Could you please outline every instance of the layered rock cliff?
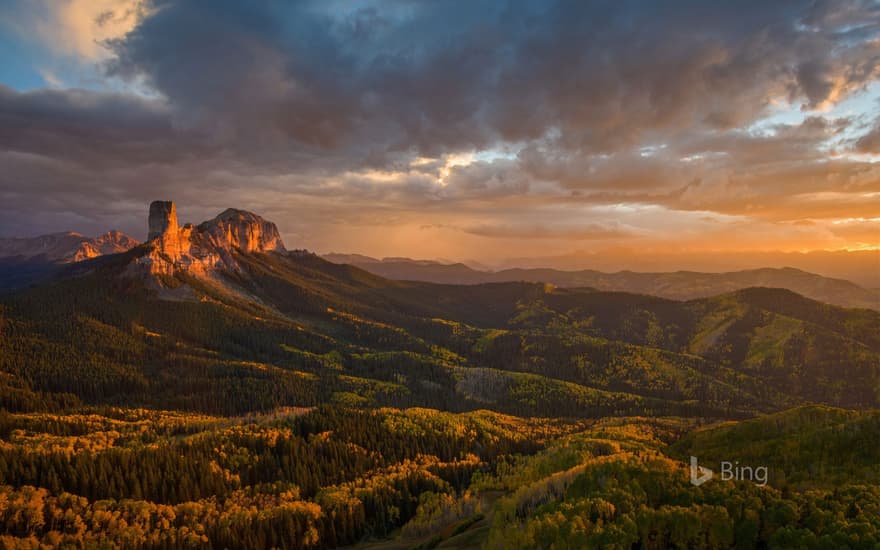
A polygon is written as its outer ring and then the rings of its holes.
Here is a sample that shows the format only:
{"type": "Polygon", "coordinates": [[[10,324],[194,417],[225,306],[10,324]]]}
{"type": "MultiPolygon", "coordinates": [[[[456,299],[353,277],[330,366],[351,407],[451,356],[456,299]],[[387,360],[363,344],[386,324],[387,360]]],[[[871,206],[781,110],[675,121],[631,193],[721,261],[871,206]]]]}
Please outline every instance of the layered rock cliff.
{"type": "Polygon", "coordinates": [[[239,253],[257,253],[284,252],[285,248],[275,225],[250,212],[234,209],[228,209],[212,219],[195,226],[189,223],[179,226],[175,204],[170,201],[155,201],[150,205],[148,241],[149,252],[136,261],[136,265],[151,274],[172,275],[177,272],[184,272],[194,275],[209,275],[215,270],[241,271],[235,256],[239,253]]]}

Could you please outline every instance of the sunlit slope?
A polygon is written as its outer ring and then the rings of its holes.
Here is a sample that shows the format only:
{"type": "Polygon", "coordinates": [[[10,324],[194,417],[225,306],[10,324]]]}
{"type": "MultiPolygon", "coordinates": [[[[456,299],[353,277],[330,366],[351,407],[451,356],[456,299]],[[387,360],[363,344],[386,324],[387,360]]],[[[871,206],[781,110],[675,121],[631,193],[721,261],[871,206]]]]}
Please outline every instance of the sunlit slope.
{"type": "Polygon", "coordinates": [[[799,488],[822,487],[831,488],[840,484],[856,482],[878,484],[880,478],[880,411],[853,411],[820,406],[806,406],[753,419],[695,430],[670,447],[670,453],[682,459],[694,454],[707,462],[732,461],[736,460],[743,464],[767,466],[770,483],[779,487],[788,486],[799,488]]]}
{"type": "MultiPolygon", "coordinates": [[[[622,419],[601,421],[584,432],[565,437],[534,456],[523,458],[510,468],[475,480],[472,489],[506,491],[493,507],[491,529],[484,535],[487,548],[534,548],[538,547],[601,548],[871,548],[880,542],[880,492],[870,478],[853,468],[847,477],[836,477],[844,470],[817,472],[807,490],[798,492],[797,487],[760,486],[752,482],[714,479],[698,487],[690,484],[686,459],[667,455],[663,447],[683,429],[681,422],[670,419],[622,419]]],[[[779,423],[768,439],[796,437],[805,422],[821,418],[840,429],[857,431],[862,423],[847,412],[813,408],[786,412],[766,418],[768,425],[779,423]]],[[[750,453],[748,436],[760,438],[760,429],[750,420],[724,428],[729,433],[740,431],[745,447],[725,446],[723,459],[755,464],[776,464],[770,444],[758,453],[750,453]]],[[[859,451],[847,448],[842,437],[827,444],[839,452],[839,462],[869,464],[859,451]]],[[[800,447],[815,456],[824,446],[818,437],[800,447]]],[[[714,430],[700,434],[721,434],[714,430]]]]}

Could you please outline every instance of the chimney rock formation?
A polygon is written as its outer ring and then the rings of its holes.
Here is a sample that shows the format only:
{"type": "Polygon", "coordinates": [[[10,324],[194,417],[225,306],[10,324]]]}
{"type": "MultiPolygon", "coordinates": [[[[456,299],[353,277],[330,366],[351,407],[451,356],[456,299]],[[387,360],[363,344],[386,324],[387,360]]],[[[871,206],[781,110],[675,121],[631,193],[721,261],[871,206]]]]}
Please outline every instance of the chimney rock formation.
{"type": "Polygon", "coordinates": [[[149,213],[149,225],[148,242],[167,233],[171,234],[175,234],[178,229],[176,208],[172,201],[155,201],[151,203],[149,213]]]}
{"type": "Polygon", "coordinates": [[[177,271],[185,271],[194,275],[203,275],[217,269],[239,271],[240,267],[235,258],[235,253],[253,253],[284,252],[285,248],[275,225],[250,212],[229,208],[214,218],[195,227],[191,224],[178,225],[176,207],[172,201],[155,201],[150,205],[149,218],[149,242],[153,247],[150,253],[138,260],[138,265],[146,267],[149,273],[170,275],[177,271]]]}

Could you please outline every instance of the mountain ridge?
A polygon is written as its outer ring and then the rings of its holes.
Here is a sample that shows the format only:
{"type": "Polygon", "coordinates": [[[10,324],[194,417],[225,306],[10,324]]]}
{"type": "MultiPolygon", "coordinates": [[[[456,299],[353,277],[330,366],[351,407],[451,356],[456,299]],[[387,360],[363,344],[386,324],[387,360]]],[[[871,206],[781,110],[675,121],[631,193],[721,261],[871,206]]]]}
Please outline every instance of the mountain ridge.
{"type": "Polygon", "coordinates": [[[27,238],[0,238],[0,292],[24,287],[47,280],[65,271],[67,267],[107,255],[125,252],[140,245],[139,241],[119,231],[112,230],[93,238],[74,232],[62,232],[27,238]]]}
{"type": "Polygon", "coordinates": [[[116,230],[112,230],[92,238],[88,237],[76,232],[60,232],[31,237],[0,238],[0,258],[13,258],[26,259],[41,258],[51,262],[68,263],[80,261],[102,255],[123,252],[141,244],[136,239],[116,230]]]}
{"type": "Polygon", "coordinates": [[[309,253],[284,250],[272,231],[247,232],[256,219],[235,210],[199,226],[177,226],[169,204],[159,206],[152,240],[127,252],[70,264],[61,278],[3,298],[4,325],[11,328],[0,344],[11,352],[0,358],[0,369],[11,374],[22,403],[38,402],[35,392],[69,391],[87,403],[103,403],[107,395],[135,404],[235,414],[287,405],[308,406],[328,401],[391,406],[425,406],[453,410],[488,408],[513,415],[590,416],[654,413],[736,418],[811,402],[869,408],[880,402],[880,313],[827,306],[783,289],[742,290],[687,302],[653,296],[524,282],[451,285],[385,279],[355,266],[335,264],[309,253]],[[62,369],[54,357],[66,357],[62,369]],[[163,263],[151,273],[152,261],[163,263]]]}
{"type": "MultiPolygon", "coordinates": [[[[379,259],[364,255],[331,253],[322,256],[331,262],[351,264],[388,279],[422,281],[447,284],[472,284],[521,281],[544,282],[567,288],[586,287],[609,291],[623,291],[681,300],[704,298],[749,287],[786,288],[812,299],[844,307],[861,307],[880,311],[880,290],[864,288],[848,280],[827,277],[792,267],[764,268],[714,273],[685,270],[670,272],[655,272],[579,270],[571,271],[548,268],[511,268],[494,271],[479,269],[467,264],[393,257],[379,259]]],[[[169,201],[156,201],[157,212],[151,212],[148,242],[157,241],[161,246],[140,262],[139,272],[168,274],[178,267],[209,273],[220,265],[237,270],[232,250],[282,252],[286,249],[275,224],[245,210],[230,208],[197,226],[190,224],[178,225],[175,205],[169,201]]],[[[141,243],[120,231],[110,231],[92,239],[75,232],[63,232],[29,238],[0,238],[0,289],[14,289],[43,280],[58,272],[59,264],[67,264],[130,250],[141,243]]]]}
{"type": "Polygon", "coordinates": [[[178,224],[176,205],[171,201],[154,201],[150,206],[148,218],[148,238],[144,244],[115,229],[92,239],[75,232],[63,232],[31,238],[0,239],[0,289],[10,290],[41,282],[56,276],[80,272],[88,269],[88,265],[76,266],[101,257],[137,250],[142,251],[130,266],[129,275],[148,277],[155,286],[162,287],[159,275],[171,275],[180,270],[199,276],[221,280],[213,275],[222,270],[235,271],[239,269],[235,256],[237,252],[287,252],[275,224],[245,210],[228,208],[213,218],[196,225],[190,223],[178,224]]]}
{"type": "Polygon", "coordinates": [[[463,263],[445,264],[439,262],[393,258],[379,259],[356,255],[331,254],[323,256],[330,261],[344,260],[383,277],[399,280],[413,280],[447,284],[473,284],[516,281],[544,282],[567,288],[586,287],[609,291],[621,291],[652,295],[679,300],[702,298],[751,287],[765,287],[786,288],[810,298],[844,307],[865,307],[880,311],[880,293],[846,280],[826,277],[791,267],[767,268],[715,273],[690,271],[662,272],[637,272],[626,270],[615,272],[605,272],[593,270],[566,271],[549,268],[513,268],[496,271],[477,270],[463,263]]]}

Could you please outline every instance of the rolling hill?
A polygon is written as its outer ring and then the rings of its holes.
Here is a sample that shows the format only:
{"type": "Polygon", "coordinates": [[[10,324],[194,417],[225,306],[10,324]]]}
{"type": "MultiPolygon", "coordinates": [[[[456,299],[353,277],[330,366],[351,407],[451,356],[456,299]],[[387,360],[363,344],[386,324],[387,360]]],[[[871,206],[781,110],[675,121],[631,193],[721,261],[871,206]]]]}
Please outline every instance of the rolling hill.
{"type": "Polygon", "coordinates": [[[713,425],[692,431],[670,447],[669,454],[682,459],[694,454],[706,463],[716,463],[733,458],[743,464],[767,466],[769,483],[774,486],[807,489],[821,487],[829,489],[854,481],[876,485],[880,478],[880,452],[876,444],[880,429],[880,411],[857,411],[818,406],[804,406],[778,413],[738,422],[713,425]]]}
{"type": "Polygon", "coordinates": [[[695,430],[677,440],[684,426],[676,419],[605,419],[578,433],[561,438],[533,456],[523,458],[515,467],[493,476],[480,477],[474,486],[504,492],[491,509],[492,520],[483,534],[486,547],[655,548],[869,548],[880,542],[880,492],[877,488],[877,414],[818,407],[804,407],[755,419],[695,430]],[[717,465],[719,461],[768,468],[770,483],[765,485],[750,479],[724,480],[719,475],[698,487],[689,483],[688,454],[698,454],[700,463],[717,465]]]}

